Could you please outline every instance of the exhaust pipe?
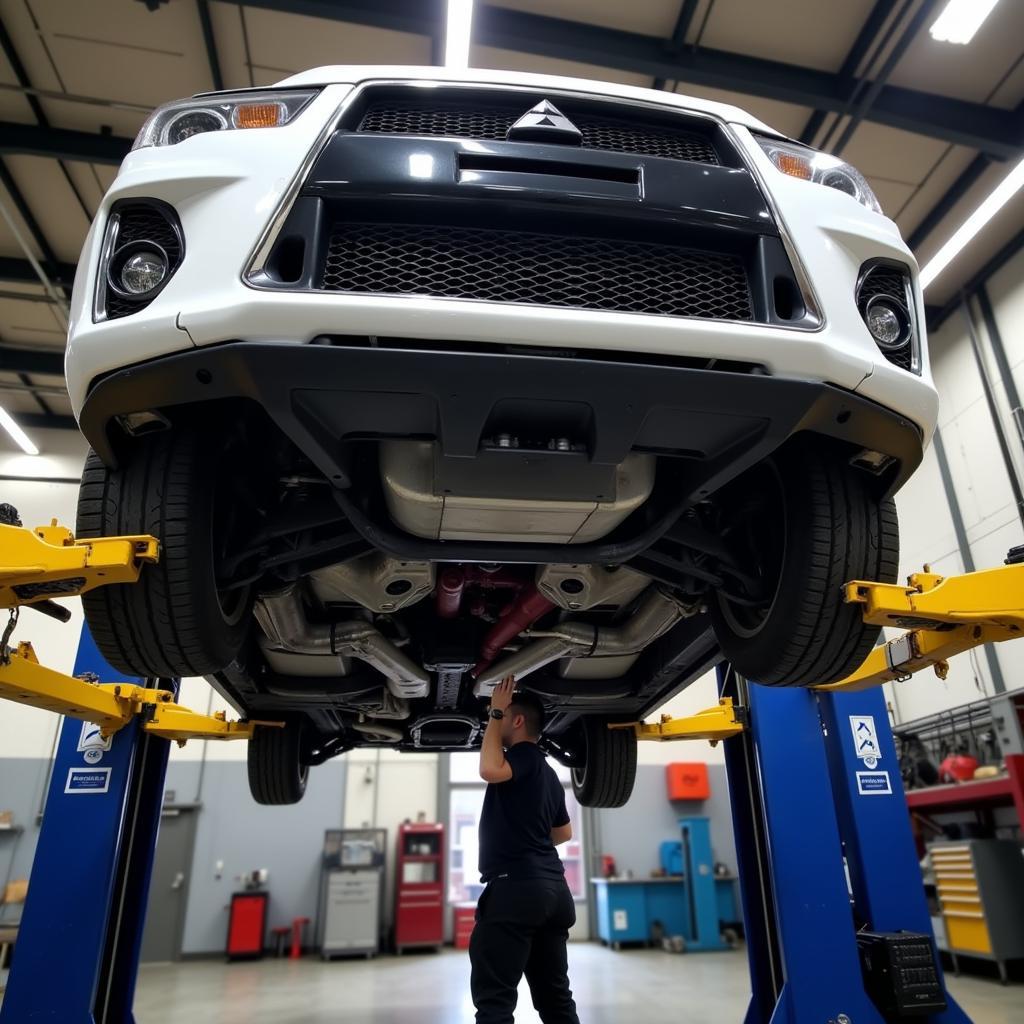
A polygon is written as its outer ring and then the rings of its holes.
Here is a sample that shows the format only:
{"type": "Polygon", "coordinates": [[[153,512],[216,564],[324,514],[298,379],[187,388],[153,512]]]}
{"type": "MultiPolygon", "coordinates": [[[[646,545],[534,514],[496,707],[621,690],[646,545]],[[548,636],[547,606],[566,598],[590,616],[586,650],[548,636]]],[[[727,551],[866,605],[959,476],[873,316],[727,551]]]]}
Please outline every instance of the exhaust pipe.
{"type": "Polygon", "coordinates": [[[698,605],[689,605],[655,585],[649,591],[634,615],[621,627],[598,627],[590,624],[567,621],[550,630],[526,633],[526,637],[537,638],[520,650],[500,660],[480,675],[474,688],[474,695],[487,697],[500,680],[510,675],[518,679],[554,661],[568,657],[620,656],[638,653],[684,618],[694,615],[698,605]]]}
{"type": "Polygon", "coordinates": [[[264,632],[274,645],[293,653],[321,655],[326,654],[351,656],[368,663],[386,677],[388,690],[397,698],[421,698],[429,695],[429,676],[425,669],[415,663],[370,623],[358,620],[324,625],[310,623],[303,613],[298,585],[292,584],[276,592],[261,595],[254,608],[254,614],[264,632]]]}

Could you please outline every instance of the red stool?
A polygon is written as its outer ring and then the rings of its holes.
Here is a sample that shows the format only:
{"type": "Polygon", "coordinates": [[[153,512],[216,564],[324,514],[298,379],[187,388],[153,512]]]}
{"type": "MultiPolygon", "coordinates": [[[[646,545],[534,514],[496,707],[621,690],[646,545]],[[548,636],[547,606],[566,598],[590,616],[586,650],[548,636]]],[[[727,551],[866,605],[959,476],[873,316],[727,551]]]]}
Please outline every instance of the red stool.
{"type": "Polygon", "coordinates": [[[305,928],[310,922],[309,917],[296,917],[292,923],[292,941],[289,958],[292,959],[299,959],[302,954],[302,941],[305,928]]]}
{"type": "Polygon", "coordinates": [[[292,930],[290,926],[280,926],[272,929],[271,933],[274,939],[276,957],[281,959],[284,955],[284,951],[285,943],[289,934],[292,930]]]}

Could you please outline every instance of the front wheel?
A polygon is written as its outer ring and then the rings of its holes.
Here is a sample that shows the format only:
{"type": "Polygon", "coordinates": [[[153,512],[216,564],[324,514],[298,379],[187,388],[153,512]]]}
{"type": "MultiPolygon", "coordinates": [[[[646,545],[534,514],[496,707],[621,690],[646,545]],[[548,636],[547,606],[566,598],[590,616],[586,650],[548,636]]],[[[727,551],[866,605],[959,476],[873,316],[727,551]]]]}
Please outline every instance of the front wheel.
{"type": "Polygon", "coordinates": [[[140,437],[115,470],[105,466],[93,451],[88,454],[80,485],[76,534],[81,539],[110,535],[154,535],[161,543],[158,563],[144,568],[137,582],[100,587],[82,595],[86,621],[102,656],[117,670],[128,675],[159,678],[209,675],[222,669],[235,658],[249,629],[252,598],[248,588],[220,591],[217,585],[218,544],[231,535],[239,504],[231,494],[215,445],[199,428],[191,427],[140,437]]]}
{"type": "Polygon", "coordinates": [[[880,628],[864,624],[860,605],[843,602],[842,585],[856,579],[894,583],[898,573],[899,537],[895,502],[877,497],[870,476],[851,466],[845,453],[810,437],[790,445],[738,480],[723,497],[722,507],[731,544],[749,575],[745,586],[732,580],[710,605],[715,634],[724,655],[742,676],[765,685],[806,687],[838,681],[860,667],[877,639],[880,628]]]}
{"type": "Polygon", "coordinates": [[[599,808],[615,808],[623,806],[628,800],[634,787],[637,764],[637,740],[633,729],[609,729],[607,719],[588,715],[582,719],[582,765],[571,769],[571,777],[574,794],[580,806],[599,808]]]}

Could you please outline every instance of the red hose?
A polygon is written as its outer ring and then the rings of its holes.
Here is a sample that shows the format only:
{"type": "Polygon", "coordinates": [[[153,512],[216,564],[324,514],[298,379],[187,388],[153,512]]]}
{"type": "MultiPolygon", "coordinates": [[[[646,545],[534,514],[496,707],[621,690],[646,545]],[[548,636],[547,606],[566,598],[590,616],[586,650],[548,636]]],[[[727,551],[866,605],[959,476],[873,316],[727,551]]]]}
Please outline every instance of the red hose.
{"type": "Polygon", "coordinates": [[[509,607],[508,611],[488,632],[482,644],[480,659],[472,673],[475,678],[488,667],[503,647],[545,614],[556,606],[541,594],[536,587],[531,585],[521,593],[509,607]]]}

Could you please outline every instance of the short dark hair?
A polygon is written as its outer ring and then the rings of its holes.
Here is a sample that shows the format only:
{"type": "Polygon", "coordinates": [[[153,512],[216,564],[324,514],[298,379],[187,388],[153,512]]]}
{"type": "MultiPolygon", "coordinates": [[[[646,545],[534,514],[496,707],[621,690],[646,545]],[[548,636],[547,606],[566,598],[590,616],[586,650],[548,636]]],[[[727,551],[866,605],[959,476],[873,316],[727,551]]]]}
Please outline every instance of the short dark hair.
{"type": "Polygon", "coordinates": [[[527,734],[534,738],[539,738],[543,729],[545,721],[545,709],[539,697],[534,693],[527,691],[515,691],[510,707],[514,714],[519,713],[524,716],[527,734]]]}

